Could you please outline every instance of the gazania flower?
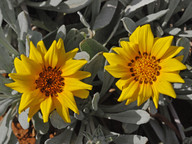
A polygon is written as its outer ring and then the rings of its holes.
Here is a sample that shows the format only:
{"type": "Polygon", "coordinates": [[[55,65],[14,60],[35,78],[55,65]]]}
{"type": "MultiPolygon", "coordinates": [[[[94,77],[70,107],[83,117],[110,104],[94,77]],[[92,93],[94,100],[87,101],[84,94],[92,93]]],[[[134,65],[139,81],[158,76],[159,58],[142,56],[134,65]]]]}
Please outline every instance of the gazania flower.
{"type": "Polygon", "coordinates": [[[21,61],[19,58],[15,58],[14,62],[15,68],[17,73],[12,73],[8,75],[16,82],[5,84],[7,86],[21,93],[22,93],[21,99],[19,107],[19,113],[20,113],[29,107],[28,122],[37,111],[41,110],[43,117],[44,122],[48,122],[48,118],[50,113],[55,109],[58,113],[66,122],[70,122],[69,112],[68,108],[78,114],[79,112],[75,101],[74,96],[81,98],[87,98],[89,94],[88,90],[92,90],[92,86],[79,81],[90,76],[90,72],[79,71],[80,68],[88,62],[85,60],[74,60],[73,58],[77,52],[78,48],[66,53],[64,47],[63,41],[61,38],[58,42],[54,41],[48,51],[46,49],[44,45],[43,41],[39,41],[36,48],[31,41],[30,44],[30,53],[29,58],[24,55],[20,55],[21,61]]]}
{"type": "Polygon", "coordinates": [[[118,101],[122,101],[127,100],[126,103],[127,104],[137,100],[137,105],[139,106],[151,97],[157,109],[158,108],[159,94],[160,93],[176,98],[176,95],[172,86],[170,82],[175,82],[184,83],[184,81],[178,74],[180,70],[186,69],[186,66],[180,62],[181,57],[174,57],[184,48],[182,47],[171,46],[173,36],[169,36],[161,38],[154,38],[151,30],[150,25],[145,25],[136,29],[129,38],[129,42],[125,41],[120,42],[121,47],[116,47],[112,49],[117,53],[104,53],[105,58],[106,58],[110,65],[105,66],[105,68],[110,74],[116,78],[120,78],[116,84],[117,86],[122,92],[118,100],[118,101]]]}

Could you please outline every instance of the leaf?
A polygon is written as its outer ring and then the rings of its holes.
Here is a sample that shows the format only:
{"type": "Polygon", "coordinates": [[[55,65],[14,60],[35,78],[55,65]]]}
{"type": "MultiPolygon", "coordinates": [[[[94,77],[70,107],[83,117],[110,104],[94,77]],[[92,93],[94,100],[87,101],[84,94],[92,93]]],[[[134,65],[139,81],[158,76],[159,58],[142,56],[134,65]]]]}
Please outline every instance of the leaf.
{"type": "Polygon", "coordinates": [[[72,29],[68,32],[64,41],[65,46],[65,50],[68,51],[73,50],[75,48],[79,47],[79,43],[84,39],[84,36],[76,29],[74,28],[72,29]]]}
{"type": "Polygon", "coordinates": [[[183,37],[187,37],[191,38],[192,36],[192,30],[187,30],[185,31],[181,31],[178,35],[178,36],[183,37]]]}
{"type": "Polygon", "coordinates": [[[166,31],[165,32],[171,35],[176,35],[182,30],[179,28],[168,28],[164,30],[166,31]]]}
{"type": "Polygon", "coordinates": [[[60,26],[57,32],[56,37],[57,42],[58,41],[60,37],[61,38],[64,40],[66,36],[66,29],[65,25],[61,25],[63,26],[60,26]]]}
{"type": "Polygon", "coordinates": [[[148,140],[147,137],[145,137],[137,135],[119,135],[121,136],[117,137],[118,138],[113,141],[117,144],[146,144],[148,140]]]}
{"type": "Polygon", "coordinates": [[[26,3],[28,5],[34,7],[51,11],[55,11],[65,13],[73,13],[80,10],[81,9],[85,7],[91,3],[93,1],[91,0],[67,0],[60,3],[56,6],[53,7],[50,3],[50,2],[54,3],[55,0],[51,0],[40,2],[33,2],[29,0],[27,0],[26,3]]]}
{"type": "Polygon", "coordinates": [[[184,12],[182,16],[175,24],[175,26],[179,26],[186,22],[187,21],[192,18],[192,14],[191,16],[192,11],[191,6],[192,8],[192,2],[190,2],[184,12]]]}
{"type": "Polygon", "coordinates": [[[93,95],[92,104],[92,109],[95,111],[99,110],[98,109],[98,103],[100,98],[100,94],[98,92],[93,95]]]}
{"type": "Polygon", "coordinates": [[[11,104],[14,100],[13,98],[4,98],[6,99],[1,99],[0,102],[0,116],[2,116],[7,110],[7,109],[11,104]]]}
{"type": "Polygon", "coordinates": [[[85,18],[81,13],[79,10],[77,13],[80,17],[80,20],[83,25],[88,28],[90,28],[90,26],[87,22],[85,18]]]}
{"type": "Polygon", "coordinates": [[[96,41],[97,40],[91,39],[87,39],[83,40],[80,44],[80,47],[81,51],[85,51],[89,54],[91,59],[98,53],[101,52],[108,52],[107,48],[106,48],[96,41]]]}
{"type": "Polygon", "coordinates": [[[100,11],[101,5],[101,0],[95,0],[97,1],[94,0],[91,5],[92,14],[91,21],[91,26],[95,21],[95,20],[98,15],[100,11]]]}
{"type": "Polygon", "coordinates": [[[138,125],[146,123],[150,120],[150,116],[146,111],[142,110],[126,110],[128,111],[117,113],[106,113],[104,117],[110,119],[116,120],[124,123],[136,124],[138,125]]]}
{"type": "Polygon", "coordinates": [[[1,12],[3,16],[3,18],[12,28],[16,33],[18,33],[18,29],[16,28],[18,28],[16,20],[15,13],[12,2],[11,0],[0,0],[0,6],[1,12]]]}
{"type": "Polygon", "coordinates": [[[75,144],[83,144],[83,137],[84,137],[83,133],[85,130],[85,124],[83,123],[81,123],[80,129],[76,140],[75,144]]]}
{"type": "Polygon", "coordinates": [[[103,68],[104,58],[102,52],[101,52],[97,54],[84,66],[84,71],[87,71],[91,73],[91,77],[85,79],[84,82],[89,83],[91,83],[97,74],[99,70],[101,70],[103,68]]]}
{"type": "Polygon", "coordinates": [[[167,23],[173,14],[175,9],[176,9],[180,1],[181,0],[170,0],[167,14],[165,16],[163,24],[162,22],[162,27],[164,27],[168,24],[167,23]]]}
{"type": "Polygon", "coordinates": [[[180,95],[184,95],[191,94],[192,92],[192,79],[185,78],[185,80],[184,78],[185,83],[174,83],[173,86],[175,90],[176,94],[180,95]]]}
{"type": "Polygon", "coordinates": [[[118,2],[117,0],[108,0],[104,5],[101,10],[97,17],[96,18],[95,22],[92,29],[95,30],[100,29],[108,25],[111,21],[116,10],[118,2]]]}
{"type": "Polygon", "coordinates": [[[121,19],[123,23],[124,27],[128,33],[129,32],[131,35],[133,33],[137,26],[135,22],[130,18],[126,17],[125,17],[121,19]]]}
{"type": "Polygon", "coordinates": [[[49,128],[49,123],[44,123],[42,117],[41,113],[39,112],[38,112],[33,116],[32,121],[36,131],[38,132],[36,133],[42,134],[46,134],[48,132],[49,128]]]}
{"type": "Polygon", "coordinates": [[[148,23],[149,23],[161,17],[167,13],[169,11],[167,10],[162,10],[156,13],[151,14],[137,21],[136,23],[137,27],[138,25],[142,25],[148,23]]]}
{"type": "Polygon", "coordinates": [[[77,60],[81,59],[84,59],[88,61],[90,60],[90,57],[88,53],[84,51],[80,52],[79,52],[75,55],[74,59],[79,59],[77,60]]]}
{"type": "Polygon", "coordinates": [[[192,94],[189,94],[185,95],[177,95],[177,99],[188,100],[192,100],[192,94]]]}
{"type": "Polygon", "coordinates": [[[58,129],[62,129],[67,127],[68,126],[69,126],[75,122],[76,122],[76,118],[75,120],[73,116],[72,118],[70,115],[71,123],[68,123],[64,122],[64,121],[59,115],[56,110],[54,111],[50,114],[50,121],[53,126],[58,129]]]}
{"type": "Polygon", "coordinates": [[[76,118],[78,120],[83,120],[85,117],[84,113],[80,110],[79,109],[79,114],[75,113],[74,114],[74,118],[76,118]]]}
{"type": "Polygon", "coordinates": [[[6,94],[12,96],[11,93],[12,90],[8,87],[5,86],[6,83],[9,83],[13,81],[9,79],[4,77],[0,74],[0,93],[6,94]]]}
{"type": "Polygon", "coordinates": [[[0,27],[2,24],[3,20],[3,16],[0,8],[0,27]]]}
{"type": "Polygon", "coordinates": [[[74,131],[74,129],[76,124],[77,123],[73,124],[72,125],[67,127],[62,133],[50,139],[47,139],[45,142],[45,144],[70,144],[71,138],[74,131]]]}
{"type": "Polygon", "coordinates": [[[123,122],[122,127],[125,133],[132,133],[138,129],[139,127],[139,125],[126,123],[124,123],[123,122]]]}
{"type": "Polygon", "coordinates": [[[125,16],[127,16],[138,9],[144,6],[156,1],[157,0],[146,0],[148,1],[144,0],[132,0],[132,2],[126,7],[124,11],[125,11],[125,16]]]}
{"type": "Polygon", "coordinates": [[[177,56],[181,55],[185,56],[184,57],[182,61],[184,64],[187,59],[189,55],[190,47],[190,40],[187,38],[183,37],[183,38],[178,39],[176,43],[177,46],[183,46],[184,48],[185,49],[181,51],[177,56]]]}
{"type": "Polygon", "coordinates": [[[19,113],[18,120],[23,129],[28,129],[29,127],[29,122],[27,121],[28,117],[29,107],[28,109],[24,111],[20,114],[19,113]]]}

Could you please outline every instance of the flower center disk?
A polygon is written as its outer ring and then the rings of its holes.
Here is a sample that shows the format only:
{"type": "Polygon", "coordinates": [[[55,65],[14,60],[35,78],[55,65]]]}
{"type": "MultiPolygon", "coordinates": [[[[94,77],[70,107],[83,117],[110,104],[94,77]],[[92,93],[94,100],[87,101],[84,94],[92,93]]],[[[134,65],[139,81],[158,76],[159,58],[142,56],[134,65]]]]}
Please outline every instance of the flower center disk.
{"type": "Polygon", "coordinates": [[[142,54],[144,55],[138,54],[140,55],[136,56],[134,60],[131,60],[131,62],[127,64],[132,68],[130,68],[131,76],[134,77],[134,80],[139,82],[141,84],[144,82],[146,84],[148,83],[153,84],[153,82],[157,80],[157,76],[161,75],[160,74],[161,67],[159,66],[160,60],[156,60],[156,57],[146,53],[146,52],[142,54]]]}
{"type": "Polygon", "coordinates": [[[50,66],[46,67],[45,66],[40,74],[39,72],[39,76],[37,80],[35,81],[36,85],[36,89],[38,89],[39,88],[41,92],[45,94],[45,96],[49,96],[49,95],[53,96],[57,96],[57,93],[61,93],[63,90],[64,82],[64,78],[61,76],[62,72],[59,68],[53,68],[50,66]]]}

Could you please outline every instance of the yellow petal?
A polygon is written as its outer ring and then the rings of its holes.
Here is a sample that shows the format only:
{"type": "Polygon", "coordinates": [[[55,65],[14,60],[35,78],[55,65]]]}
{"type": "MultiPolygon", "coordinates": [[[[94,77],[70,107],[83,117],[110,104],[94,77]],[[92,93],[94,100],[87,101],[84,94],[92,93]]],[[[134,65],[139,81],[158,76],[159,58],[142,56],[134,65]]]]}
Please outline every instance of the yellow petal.
{"type": "Polygon", "coordinates": [[[28,115],[28,121],[29,123],[31,119],[34,115],[35,114],[40,110],[40,103],[34,106],[30,107],[28,115]]]}
{"type": "Polygon", "coordinates": [[[74,58],[74,57],[79,50],[80,49],[76,48],[66,53],[65,58],[66,56],[66,60],[73,58],[74,58]]]}
{"type": "Polygon", "coordinates": [[[64,65],[62,64],[64,64],[66,60],[66,56],[64,46],[63,39],[62,41],[61,37],[57,43],[57,48],[58,50],[57,51],[58,55],[57,53],[58,57],[58,62],[57,66],[60,67],[64,65]]]}
{"type": "Polygon", "coordinates": [[[125,85],[131,82],[129,81],[131,80],[133,80],[127,77],[126,77],[124,78],[119,79],[116,83],[116,85],[121,91],[125,85]]]}
{"type": "Polygon", "coordinates": [[[56,108],[56,110],[63,120],[68,123],[72,123],[71,122],[69,114],[69,111],[67,107],[65,106],[66,105],[59,101],[61,100],[57,97],[53,97],[53,101],[56,108]]]}
{"type": "Polygon", "coordinates": [[[158,106],[159,98],[159,93],[156,88],[156,86],[155,88],[153,84],[152,87],[153,93],[152,97],[154,104],[157,110],[158,106]]]}
{"type": "Polygon", "coordinates": [[[43,63],[43,59],[42,55],[39,51],[34,45],[31,40],[30,42],[30,48],[29,59],[33,60],[38,63],[43,63]]]}
{"type": "Polygon", "coordinates": [[[124,55],[125,58],[126,56],[126,60],[130,60],[134,59],[137,54],[138,56],[138,45],[137,44],[125,41],[121,41],[120,44],[123,49],[120,51],[120,49],[114,48],[113,50],[122,56],[124,55]]]}
{"type": "Polygon", "coordinates": [[[122,55],[118,55],[114,53],[103,53],[103,56],[107,59],[108,63],[112,65],[117,64],[127,64],[128,62],[127,63],[128,59],[126,60],[127,59],[122,59],[124,58],[120,56],[122,55]]]}
{"type": "Polygon", "coordinates": [[[7,84],[5,84],[6,86],[11,88],[21,93],[26,92],[28,92],[35,89],[34,81],[35,82],[34,76],[30,75],[25,75],[14,73],[10,73],[9,76],[10,77],[14,80],[15,80],[15,82],[7,84]]]}
{"type": "Polygon", "coordinates": [[[44,57],[45,61],[45,65],[47,66],[51,66],[53,68],[57,66],[58,60],[58,54],[57,50],[58,50],[56,45],[56,41],[53,41],[53,42],[49,49],[45,55],[44,57]]]}
{"type": "Polygon", "coordinates": [[[181,62],[183,61],[184,55],[181,55],[174,58],[181,62]]]}
{"type": "Polygon", "coordinates": [[[142,104],[152,96],[152,88],[150,84],[149,83],[147,84],[142,83],[139,93],[137,100],[137,105],[140,106],[142,104]]]}
{"type": "Polygon", "coordinates": [[[163,79],[170,82],[175,82],[184,83],[184,81],[180,76],[178,73],[179,72],[169,72],[171,73],[162,72],[160,76],[161,78],[162,79],[163,79]]]}
{"type": "Polygon", "coordinates": [[[69,108],[76,113],[79,114],[79,111],[76,104],[74,97],[72,93],[68,91],[65,91],[61,93],[58,93],[58,98],[61,104],[64,105],[69,108]]]}
{"type": "Polygon", "coordinates": [[[167,81],[159,78],[154,84],[155,87],[159,92],[160,93],[170,96],[174,98],[176,98],[176,95],[174,90],[171,84],[169,84],[171,83],[167,81]]]}
{"type": "Polygon", "coordinates": [[[14,60],[14,62],[15,68],[17,73],[25,74],[29,74],[29,73],[25,67],[25,66],[21,60],[16,57],[14,60]]]}
{"type": "Polygon", "coordinates": [[[26,93],[22,93],[24,94],[21,96],[21,99],[19,107],[19,113],[21,113],[21,112],[29,107],[34,107],[43,101],[45,98],[38,89],[35,90],[31,92],[26,93]]]}
{"type": "Polygon", "coordinates": [[[138,43],[139,45],[139,49],[141,53],[143,52],[147,52],[148,54],[150,53],[154,43],[154,39],[153,32],[152,34],[151,28],[149,24],[145,24],[147,25],[143,25],[140,29],[140,31],[138,36],[139,40],[138,38],[139,43],[138,43]]]}
{"type": "Polygon", "coordinates": [[[118,65],[108,65],[106,66],[105,67],[105,68],[113,77],[118,78],[125,77],[129,77],[130,75],[130,71],[128,66],[118,65]]]}
{"type": "Polygon", "coordinates": [[[89,95],[89,91],[87,90],[75,90],[77,91],[72,91],[73,95],[82,99],[86,99],[89,95]]]}
{"type": "Polygon", "coordinates": [[[70,78],[74,78],[80,80],[87,78],[91,76],[91,73],[90,72],[82,71],[77,71],[77,72],[69,76],[70,78]]]}
{"type": "Polygon", "coordinates": [[[168,50],[166,52],[162,57],[161,59],[167,59],[172,58],[178,54],[183,48],[184,50],[184,47],[170,46],[168,50]]]}
{"type": "Polygon", "coordinates": [[[167,51],[170,47],[173,39],[173,36],[168,36],[166,37],[160,38],[155,42],[153,47],[151,51],[151,55],[156,57],[156,59],[160,59],[167,51]]]}
{"type": "Polygon", "coordinates": [[[24,55],[21,55],[21,59],[23,63],[24,64],[26,69],[29,73],[34,75],[39,74],[42,69],[41,65],[38,63],[28,58],[24,55]]]}
{"type": "Polygon", "coordinates": [[[140,31],[141,27],[139,25],[134,32],[133,32],[129,38],[129,41],[137,44],[139,43],[139,39],[138,41],[140,33],[140,31]]]}
{"type": "Polygon", "coordinates": [[[169,72],[182,70],[186,69],[186,66],[176,59],[174,58],[170,59],[168,59],[167,61],[167,59],[163,61],[159,64],[162,68],[162,71],[165,72],[169,72]]]}
{"type": "Polygon", "coordinates": [[[38,42],[37,45],[37,49],[38,49],[42,56],[43,58],[44,56],[47,52],[47,50],[42,40],[38,42]]]}
{"type": "Polygon", "coordinates": [[[70,59],[69,61],[68,59],[62,67],[61,66],[62,74],[60,75],[65,76],[69,76],[75,73],[83,66],[88,62],[85,60],[74,60],[70,59]]]}
{"type": "Polygon", "coordinates": [[[64,92],[65,90],[72,91],[80,90],[84,89],[91,90],[92,89],[92,85],[87,84],[78,80],[79,79],[70,78],[66,77],[64,80],[65,85],[64,88],[64,92]]]}
{"type": "Polygon", "coordinates": [[[126,103],[124,104],[127,105],[128,105],[133,102],[137,100],[138,91],[137,94],[133,94],[136,95],[132,98],[127,99],[126,103]]]}
{"type": "Polygon", "coordinates": [[[43,119],[44,123],[48,122],[48,118],[50,113],[52,112],[50,111],[54,108],[51,107],[54,107],[52,98],[53,97],[49,96],[45,98],[45,100],[41,102],[40,107],[43,117],[43,119]]]}
{"type": "Polygon", "coordinates": [[[132,80],[128,86],[128,87],[123,89],[121,94],[118,100],[119,102],[122,101],[127,100],[125,99],[133,98],[133,93],[134,95],[135,91],[137,91],[139,84],[139,82],[137,82],[133,80],[132,80]]]}

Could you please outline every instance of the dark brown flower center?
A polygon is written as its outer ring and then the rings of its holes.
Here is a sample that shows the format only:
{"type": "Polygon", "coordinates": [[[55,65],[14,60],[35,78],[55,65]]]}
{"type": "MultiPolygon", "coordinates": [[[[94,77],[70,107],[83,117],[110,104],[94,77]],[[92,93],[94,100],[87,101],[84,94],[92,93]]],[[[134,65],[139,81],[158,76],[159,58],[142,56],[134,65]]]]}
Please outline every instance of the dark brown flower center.
{"type": "Polygon", "coordinates": [[[161,66],[159,66],[160,61],[159,59],[157,60],[155,56],[151,56],[151,55],[144,52],[143,55],[139,54],[139,55],[135,57],[135,59],[130,61],[130,63],[128,63],[128,67],[129,65],[130,67],[131,76],[134,77],[134,80],[139,82],[141,84],[144,82],[146,84],[148,83],[153,84],[153,82],[157,80],[157,76],[161,75],[160,74],[161,66]]]}
{"type": "Polygon", "coordinates": [[[39,72],[39,76],[37,80],[35,81],[36,85],[36,89],[38,89],[39,88],[42,93],[46,95],[44,96],[49,96],[49,95],[53,96],[57,96],[57,93],[61,93],[63,90],[64,82],[64,78],[61,76],[62,72],[59,68],[53,68],[50,66],[46,67],[45,66],[40,74],[39,72]]]}

